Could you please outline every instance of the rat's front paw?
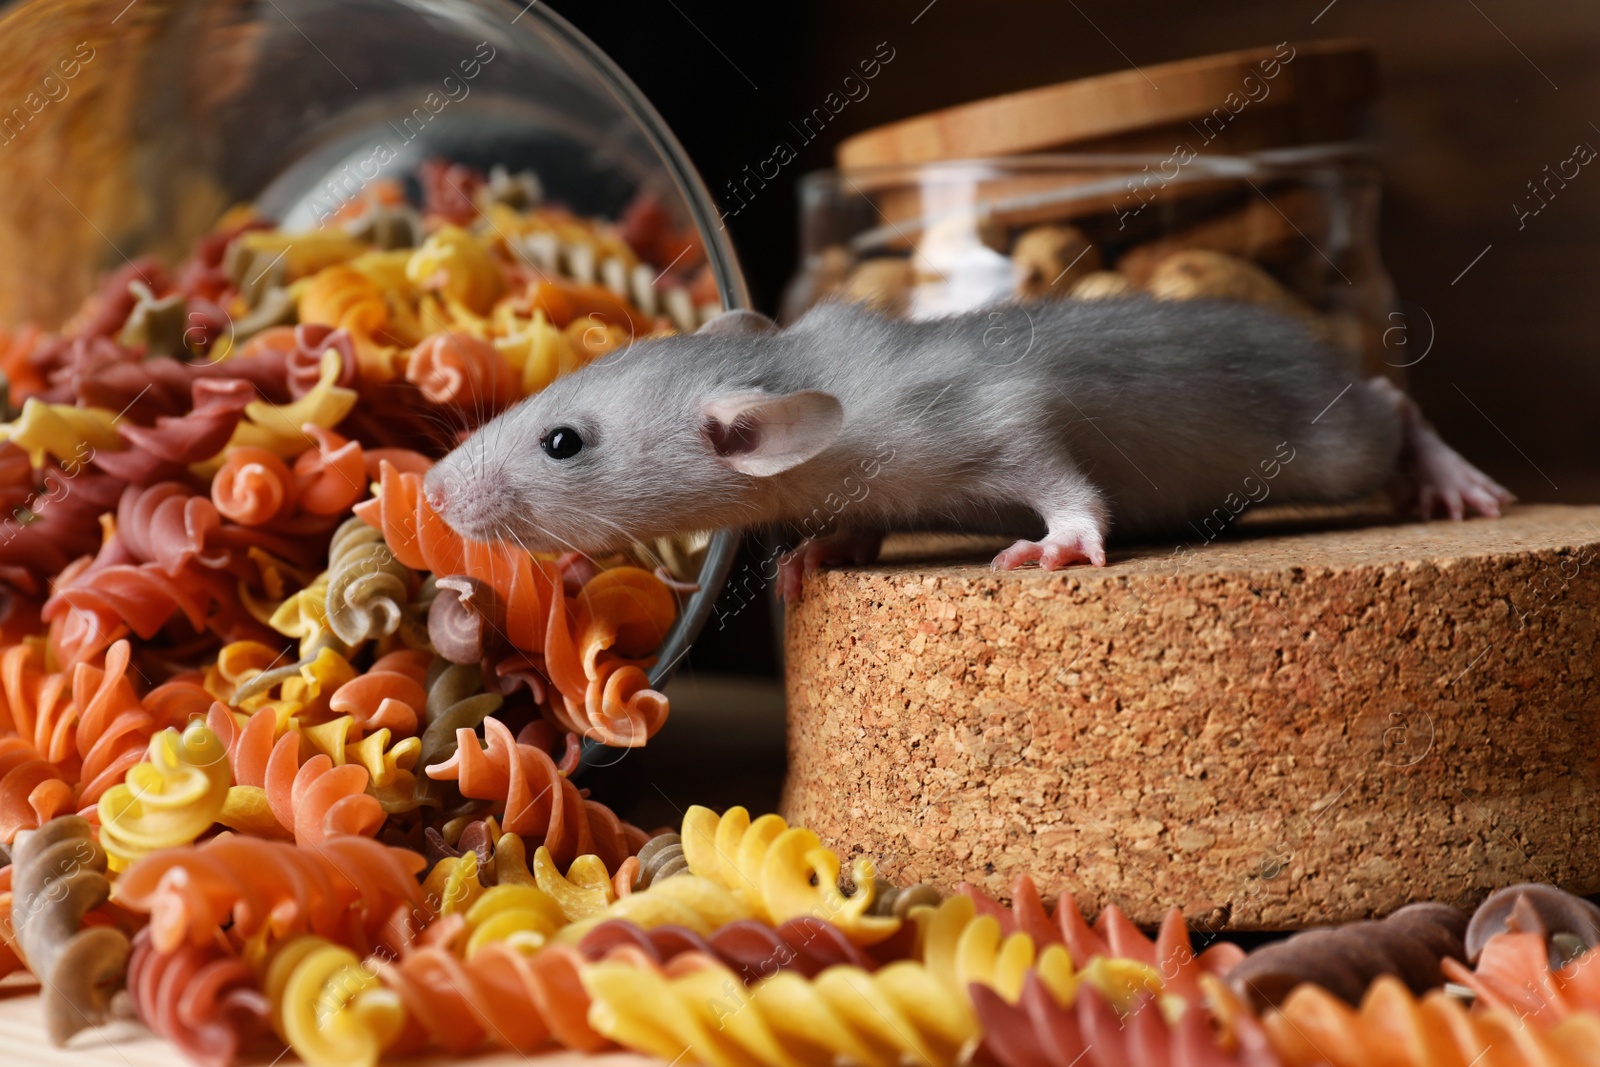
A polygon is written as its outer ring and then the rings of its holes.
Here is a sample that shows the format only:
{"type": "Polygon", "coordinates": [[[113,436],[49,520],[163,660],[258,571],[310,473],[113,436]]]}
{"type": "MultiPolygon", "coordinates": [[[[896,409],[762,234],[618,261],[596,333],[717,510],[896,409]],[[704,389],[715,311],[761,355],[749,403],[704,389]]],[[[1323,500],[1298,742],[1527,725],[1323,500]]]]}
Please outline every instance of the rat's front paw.
{"type": "Polygon", "coordinates": [[[851,532],[832,535],[824,538],[806,540],[779,559],[777,587],[784,600],[793,601],[800,599],[804,577],[824,567],[845,564],[865,565],[876,561],[883,535],[851,532]]]}
{"type": "Polygon", "coordinates": [[[1513,495],[1430,432],[1418,434],[1410,474],[1415,484],[1413,503],[1422,520],[1431,519],[1436,514],[1444,514],[1459,521],[1472,511],[1487,517],[1498,517],[1503,507],[1516,501],[1513,495]]]}
{"type": "Polygon", "coordinates": [[[1104,566],[1106,561],[1103,539],[1097,531],[1052,534],[1040,541],[1019,540],[996,556],[992,565],[994,569],[1012,570],[1036,560],[1043,570],[1061,569],[1074,563],[1087,563],[1097,566],[1104,566]]]}

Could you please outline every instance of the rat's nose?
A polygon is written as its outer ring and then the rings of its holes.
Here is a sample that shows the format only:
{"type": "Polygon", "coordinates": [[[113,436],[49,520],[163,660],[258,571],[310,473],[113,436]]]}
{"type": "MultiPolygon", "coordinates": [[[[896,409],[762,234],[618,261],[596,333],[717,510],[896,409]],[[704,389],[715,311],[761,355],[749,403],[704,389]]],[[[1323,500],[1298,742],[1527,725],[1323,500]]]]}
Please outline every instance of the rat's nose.
{"type": "Polygon", "coordinates": [[[431,509],[436,513],[442,515],[449,506],[450,494],[447,488],[442,484],[425,484],[424,491],[424,498],[431,509]]]}

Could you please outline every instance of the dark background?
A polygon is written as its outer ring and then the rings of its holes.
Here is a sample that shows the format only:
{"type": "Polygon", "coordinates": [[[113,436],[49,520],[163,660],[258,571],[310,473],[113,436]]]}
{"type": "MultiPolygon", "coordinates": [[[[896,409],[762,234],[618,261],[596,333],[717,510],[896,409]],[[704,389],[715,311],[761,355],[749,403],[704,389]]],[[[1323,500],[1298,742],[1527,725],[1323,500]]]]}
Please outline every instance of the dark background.
{"type": "MultiPolygon", "coordinates": [[[[1437,333],[1430,355],[1410,371],[1412,391],[1448,441],[1525,499],[1575,503],[1600,498],[1600,430],[1591,414],[1600,383],[1594,340],[1596,292],[1600,285],[1600,169],[1586,170],[1520,232],[1512,208],[1545,166],[1569,157],[1577,143],[1600,144],[1600,3],[1557,0],[1303,0],[1204,5],[1180,2],[907,0],[878,3],[749,4],[718,0],[558,0],[550,5],[585,31],[639,84],[680,138],[714,195],[783,139],[795,144],[800,156],[729,223],[758,307],[771,312],[797,262],[796,179],[831,164],[833,145],[853,132],[930,109],[1061,80],[1230,49],[1317,38],[1360,37],[1377,48],[1384,82],[1370,128],[1386,175],[1382,244],[1386,263],[1402,298],[1425,310],[1437,333]],[[817,140],[801,147],[787,124],[808,112],[882,41],[895,50],[865,99],[848,105],[817,140]]],[[[781,703],[740,688],[734,707],[704,713],[688,690],[728,674],[775,676],[771,621],[747,610],[733,627],[707,630],[672,689],[681,724],[629,759],[628,773],[597,779],[597,792],[609,797],[639,789],[640,817],[672,815],[648,781],[716,803],[776,802],[775,763],[782,760],[781,703]],[[746,748],[737,760],[706,750],[700,731],[686,727],[703,713],[715,724],[745,723],[746,748]]]]}

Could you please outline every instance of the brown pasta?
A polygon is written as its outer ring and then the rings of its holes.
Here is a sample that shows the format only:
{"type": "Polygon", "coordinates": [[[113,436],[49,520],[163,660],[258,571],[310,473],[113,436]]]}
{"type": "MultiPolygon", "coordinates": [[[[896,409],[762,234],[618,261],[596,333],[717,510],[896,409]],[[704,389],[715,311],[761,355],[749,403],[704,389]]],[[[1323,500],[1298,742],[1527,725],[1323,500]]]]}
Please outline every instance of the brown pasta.
{"type": "Polygon", "coordinates": [[[1600,944],[1600,907],[1582,898],[1549,884],[1527,883],[1504,888],[1490,895],[1476,910],[1466,928],[1464,939],[1465,959],[1476,963],[1490,939],[1503,932],[1518,932],[1535,934],[1544,939],[1549,949],[1551,969],[1558,969],[1565,963],[1600,944]]]}
{"type": "Polygon", "coordinates": [[[1417,995],[1444,984],[1441,960],[1465,958],[1463,938],[1468,918],[1456,908],[1435,903],[1410,904],[1382,920],[1352,923],[1332,928],[1305,931],[1253,951],[1226,975],[1229,986],[1259,1010],[1280,1005],[1296,987],[1310,982],[1352,1004],[1358,1004],[1370,984],[1382,975],[1396,975],[1417,995]]]}
{"type": "Polygon", "coordinates": [[[653,837],[642,846],[637,853],[638,869],[632,886],[635,891],[642,891],[662,879],[689,872],[680,835],[676,833],[663,833],[653,837]]]}
{"type": "Polygon", "coordinates": [[[78,815],[56,817],[36,830],[19,834],[13,849],[13,897],[11,921],[24,958],[41,983],[46,1034],[58,1046],[83,1028],[99,1025],[108,1017],[111,995],[122,983],[131,946],[125,933],[110,925],[85,926],[86,913],[106,902],[109,895],[105,855],[96,842],[88,822],[78,815]]]}

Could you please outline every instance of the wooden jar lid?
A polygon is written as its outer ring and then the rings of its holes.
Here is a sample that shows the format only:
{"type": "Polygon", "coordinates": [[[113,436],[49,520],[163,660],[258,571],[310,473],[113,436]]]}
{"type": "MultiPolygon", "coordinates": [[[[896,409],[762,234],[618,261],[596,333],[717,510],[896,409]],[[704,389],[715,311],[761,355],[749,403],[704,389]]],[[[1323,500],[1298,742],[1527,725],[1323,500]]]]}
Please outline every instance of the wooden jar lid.
{"type": "Polygon", "coordinates": [[[1227,105],[1229,95],[1249,100],[1226,125],[1216,145],[1227,151],[1346,141],[1358,135],[1361,110],[1377,93],[1376,57],[1370,46],[1357,40],[1332,40],[1263,47],[1127,70],[998,96],[929,113],[871,129],[842,141],[835,156],[840,169],[1076,150],[1148,151],[1170,149],[1173,129],[1185,129],[1227,105]]]}
{"type": "Polygon", "coordinates": [[[809,577],[785,621],[789,769],[782,811],[846,855],[873,855],[884,877],[951,888],[964,880],[1007,896],[1017,874],[1030,873],[1047,893],[1067,888],[1088,911],[1117,903],[1137,923],[1154,926],[1174,904],[1193,921],[1237,929],[1288,929],[1363,918],[1429,898],[1471,909],[1494,887],[1536,879],[1586,894],[1600,889],[1600,772],[1593,737],[1599,707],[1600,507],[1515,506],[1504,518],[1222,538],[1175,555],[1169,547],[1120,547],[1105,568],[992,572],[987,563],[930,559],[824,571],[809,577]]]}

